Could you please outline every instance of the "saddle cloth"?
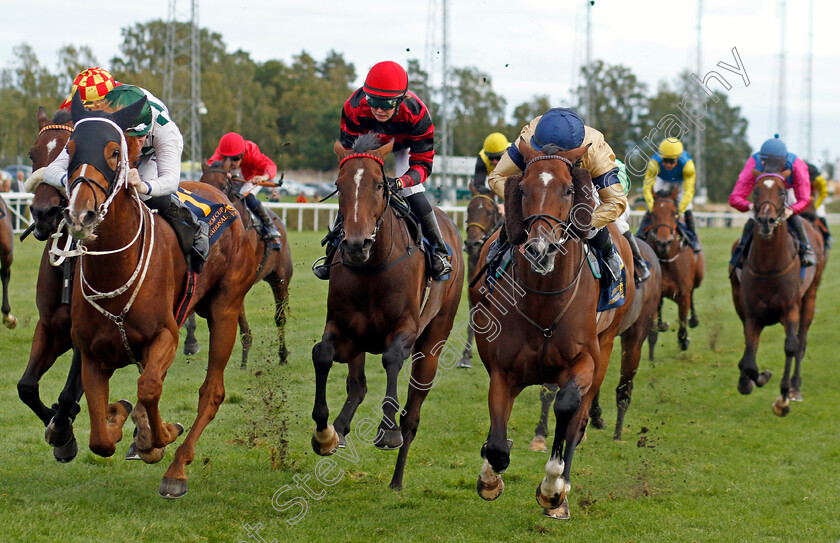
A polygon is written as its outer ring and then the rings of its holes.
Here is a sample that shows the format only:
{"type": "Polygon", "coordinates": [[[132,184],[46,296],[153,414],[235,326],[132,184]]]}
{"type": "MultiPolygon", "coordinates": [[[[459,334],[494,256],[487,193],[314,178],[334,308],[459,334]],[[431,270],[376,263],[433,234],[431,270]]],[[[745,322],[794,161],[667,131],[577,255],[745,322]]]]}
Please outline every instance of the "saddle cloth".
{"type": "Polygon", "coordinates": [[[237,218],[237,211],[232,207],[225,204],[210,201],[205,198],[186,189],[180,187],[175,194],[180,201],[186,205],[200,221],[208,225],[209,242],[211,246],[230,225],[233,220],[237,218]]]}

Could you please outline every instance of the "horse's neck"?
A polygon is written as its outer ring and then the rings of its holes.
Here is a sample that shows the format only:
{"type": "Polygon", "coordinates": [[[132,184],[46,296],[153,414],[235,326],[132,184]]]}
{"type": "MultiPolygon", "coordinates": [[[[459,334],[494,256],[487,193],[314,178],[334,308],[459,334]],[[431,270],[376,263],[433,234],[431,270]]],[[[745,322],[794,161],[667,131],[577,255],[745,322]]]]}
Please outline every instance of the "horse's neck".
{"type": "Polygon", "coordinates": [[[765,239],[754,232],[753,239],[748,261],[751,269],[758,272],[775,272],[784,267],[793,259],[798,257],[795,253],[794,242],[786,224],[779,224],[774,230],[772,237],[765,239]]]}
{"type": "Polygon", "coordinates": [[[405,227],[400,218],[399,219],[389,205],[384,212],[383,221],[376,235],[376,239],[372,247],[370,261],[377,264],[384,263],[385,260],[401,254],[406,251],[408,244],[408,239],[405,233],[405,227]]]}
{"type": "MultiPolygon", "coordinates": [[[[127,190],[122,190],[114,198],[101,224],[97,229],[97,236],[95,240],[84,242],[89,251],[116,251],[129,245],[138,233],[141,219],[141,209],[136,200],[130,196],[127,190]]],[[[115,266],[114,271],[127,267],[129,262],[134,265],[140,257],[140,252],[138,248],[144,247],[143,238],[145,233],[141,233],[137,241],[128,249],[112,254],[97,256],[93,258],[102,259],[100,263],[104,266],[110,264],[115,266]]],[[[144,231],[148,232],[149,222],[145,223],[144,231]]],[[[150,213],[146,212],[145,221],[149,220],[150,213]]]]}

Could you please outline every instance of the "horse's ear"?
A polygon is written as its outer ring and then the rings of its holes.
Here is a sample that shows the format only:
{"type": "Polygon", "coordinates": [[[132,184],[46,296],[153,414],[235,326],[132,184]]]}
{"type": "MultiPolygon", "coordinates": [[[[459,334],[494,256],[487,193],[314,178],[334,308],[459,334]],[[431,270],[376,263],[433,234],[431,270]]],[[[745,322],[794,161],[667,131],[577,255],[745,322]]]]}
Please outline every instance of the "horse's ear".
{"type": "Polygon", "coordinates": [[[379,148],[375,150],[375,154],[381,158],[385,158],[389,154],[392,152],[394,144],[394,139],[391,139],[388,143],[379,148]]]}
{"type": "Polygon", "coordinates": [[[84,106],[83,102],[80,96],[80,92],[78,90],[73,96],[71,103],[71,116],[74,123],[82,119],[86,116],[86,110],[84,106]]]}
{"type": "Polygon", "coordinates": [[[567,152],[561,153],[561,156],[568,159],[573,163],[577,163],[586,153],[590,149],[591,143],[587,144],[587,145],[571,150],[567,152]]]}
{"type": "Polygon", "coordinates": [[[123,131],[135,125],[140,114],[148,99],[144,96],[142,99],[132,104],[117,111],[112,114],[112,119],[123,131]]]}
{"type": "Polygon", "coordinates": [[[349,149],[344,148],[339,141],[336,141],[334,145],[334,151],[339,158],[340,159],[344,157],[349,151],[349,149]]]}
{"type": "Polygon", "coordinates": [[[679,194],[679,187],[675,187],[670,193],[669,196],[671,199],[676,200],[679,194]]]}
{"type": "Polygon", "coordinates": [[[205,172],[209,169],[209,165],[206,161],[202,161],[201,163],[202,173],[207,173],[205,172]]]}
{"type": "Polygon", "coordinates": [[[529,162],[539,154],[539,152],[533,149],[529,143],[523,138],[521,136],[517,142],[517,147],[522,155],[525,163],[527,164],[529,162]]]}
{"type": "Polygon", "coordinates": [[[477,189],[476,188],[473,183],[469,183],[469,187],[470,193],[472,197],[476,196],[478,193],[477,189]]]}
{"type": "Polygon", "coordinates": [[[36,116],[37,121],[39,126],[39,130],[42,129],[50,123],[49,119],[47,116],[45,108],[43,106],[39,106],[36,116]]]}

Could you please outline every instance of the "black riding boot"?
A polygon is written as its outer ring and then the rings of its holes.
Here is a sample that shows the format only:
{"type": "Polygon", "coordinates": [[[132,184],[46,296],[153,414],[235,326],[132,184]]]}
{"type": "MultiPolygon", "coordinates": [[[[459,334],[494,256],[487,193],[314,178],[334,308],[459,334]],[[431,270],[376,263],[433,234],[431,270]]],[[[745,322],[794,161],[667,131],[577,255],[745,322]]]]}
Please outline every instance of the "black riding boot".
{"type": "Polygon", "coordinates": [[[813,266],[817,264],[816,256],[805,231],[802,220],[798,215],[793,215],[787,219],[793,226],[798,236],[800,244],[799,249],[799,254],[802,267],[813,266]]]}
{"type": "Polygon", "coordinates": [[[590,247],[599,250],[606,265],[607,270],[613,281],[618,281],[621,276],[621,269],[623,265],[621,257],[615,248],[610,235],[607,226],[601,228],[595,236],[588,240],[590,247]]]}
{"type": "Polygon", "coordinates": [[[167,220],[176,232],[183,254],[187,256],[194,271],[200,274],[209,252],[209,229],[207,224],[199,220],[193,213],[174,193],[173,194],[151,198],[145,201],[148,207],[158,210],[160,215],[167,220]]]}
{"type": "Polygon", "coordinates": [[[817,221],[822,225],[821,231],[823,234],[826,248],[830,250],[833,239],[831,235],[829,227],[826,218],[822,217],[817,217],[817,221]]]}
{"type": "Polygon", "coordinates": [[[685,224],[687,229],[690,231],[693,236],[689,241],[692,248],[695,253],[699,253],[701,250],[701,248],[697,234],[692,210],[686,210],[684,213],[685,224]]]}
{"type": "Polygon", "coordinates": [[[734,267],[740,267],[740,265],[747,240],[751,238],[754,227],[754,220],[751,218],[745,223],[743,231],[739,239],[738,244],[732,254],[729,264],[734,267]]]}
{"type": "Polygon", "coordinates": [[[334,225],[322,241],[321,245],[326,247],[326,255],[317,259],[313,265],[312,270],[316,277],[322,280],[328,280],[330,272],[330,264],[339,246],[341,240],[343,228],[343,219],[340,213],[337,213],[334,225]]]}
{"type": "Polygon", "coordinates": [[[634,273],[636,286],[642,283],[650,277],[650,271],[648,265],[642,257],[640,250],[635,237],[629,230],[623,234],[629,243],[633,254],[635,269],[634,273]]]}
{"type": "Polygon", "coordinates": [[[281,241],[281,234],[274,222],[267,209],[264,206],[260,205],[253,211],[259,218],[263,225],[266,237],[270,240],[277,242],[281,241]]]}
{"type": "Polygon", "coordinates": [[[637,236],[643,239],[647,236],[647,230],[651,227],[652,217],[650,211],[647,211],[639,225],[637,232],[637,236]]]}
{"type": "Polygon", "coordinates": [[[439,279],[452,271],[452,267],[449,261],[449,256],[433,209],[424,195],[421,191],[405,198],[415,216],[419,217],[421,226],[425,236],[434,247],[434,252],[432,256],[432,274],[434,279],[439,279]]]}

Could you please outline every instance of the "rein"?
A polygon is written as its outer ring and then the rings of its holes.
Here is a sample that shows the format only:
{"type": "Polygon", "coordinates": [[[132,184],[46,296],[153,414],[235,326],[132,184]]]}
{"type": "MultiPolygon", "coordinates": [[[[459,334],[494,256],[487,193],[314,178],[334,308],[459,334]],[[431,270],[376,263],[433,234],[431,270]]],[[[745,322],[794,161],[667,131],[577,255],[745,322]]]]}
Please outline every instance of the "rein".
{"type": "Polygon", "coordinates": [[[477,194],[472,197],[471,201],[480,198],[488,200],[493,205],[492,210],[494,221],[492,225],[488,227],[476,222],[471,222],[467,223],[466,227],[467,231],[469,228],[474,226],[480,229],[484,234],[480,240],[480,244],[483,246],[490,237],[502,226],[501,215],[498,210],[498,207],[494,199],[484,194],[477,194]]]}

